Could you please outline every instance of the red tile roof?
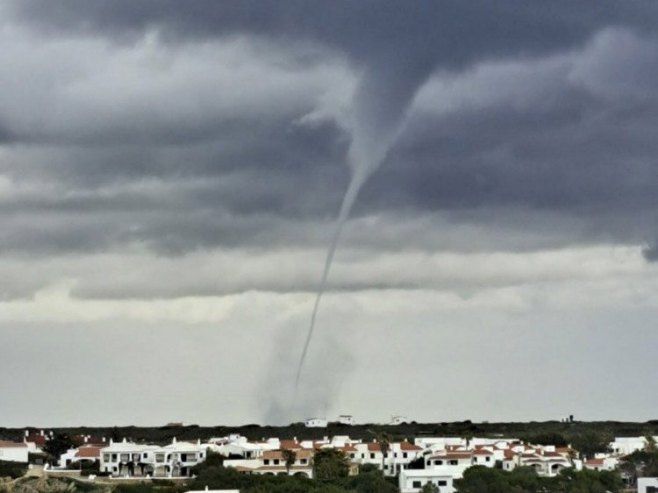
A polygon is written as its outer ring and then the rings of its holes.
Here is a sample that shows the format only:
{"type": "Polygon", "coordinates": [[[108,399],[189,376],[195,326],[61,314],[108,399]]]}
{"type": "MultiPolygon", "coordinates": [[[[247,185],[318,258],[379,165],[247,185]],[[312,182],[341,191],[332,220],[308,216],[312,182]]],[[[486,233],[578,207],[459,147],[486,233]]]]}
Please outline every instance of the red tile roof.
{"type": "Polygon", "coordinates": [[[417,446],[406,441],[402,441],[404,442],[400,442],[400,450],[405,451],[418,451],[423,450],[421,447],[417,446]]]}
{"type": "Polygon", "coordinates": [[[283,439],[285,440],[280,440],[280,448],[283,449],[299,449],[303,448],[301,446],[297,441],[288,439],[283,439]]]}
{"type": "Polygon", "coordinates": [[[36,434],[29,434],[25,439],[26,442],[34,443],[39,446],[45,445],[46,441],[46,437],[44,435],[36,434]]]}
{"type": "Polygon", "coordinates": [[[25,443],[21,442],[17,442],[0,440],[0,448],[24,448],[28,446],[25,443]]]}
{"type": "Polygon", "coordinates": [[[100,451],[102,447],[98,446],[90,445],[85,445],[87,446],[82,446],[78,448],[78,450],[75,455],[76,457],[85,458],[96,458],[100,457],[100,451]]]}

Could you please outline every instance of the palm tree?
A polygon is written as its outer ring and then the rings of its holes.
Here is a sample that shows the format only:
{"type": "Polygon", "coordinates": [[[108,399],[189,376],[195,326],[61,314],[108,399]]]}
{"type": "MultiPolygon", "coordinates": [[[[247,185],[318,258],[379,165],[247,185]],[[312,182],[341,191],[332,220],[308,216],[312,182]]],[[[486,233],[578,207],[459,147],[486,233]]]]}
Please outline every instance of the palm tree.
{"type": "Polygon", "coordinates": [[[282,452],[282,456],[284,460],[286,470],[287,474],[289,474],[291,468],[294,464],[296,460],[296,453],[294,450],[290,449],[284,449],[282,452]]]}
{"type": "Polygon", "coordinates": [[[390,450],[391,439],[388,433],[384,432],[376,432],[372,430],[367,431],[375,436],[375,440],[379,443],[380,449],[382,456],[382,475],[385,476],[385,461],[386,457],[390,450]]]}

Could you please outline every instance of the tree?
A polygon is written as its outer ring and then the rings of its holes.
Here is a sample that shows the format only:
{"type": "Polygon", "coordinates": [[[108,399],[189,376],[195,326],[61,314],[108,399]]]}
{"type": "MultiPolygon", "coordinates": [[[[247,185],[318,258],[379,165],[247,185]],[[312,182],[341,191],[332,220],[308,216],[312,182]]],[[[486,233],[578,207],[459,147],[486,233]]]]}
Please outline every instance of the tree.
{"type": "Polygon", "coordinates": [[[420,493],[440,493],[440,490],[438,486],[431,482],[428,482],[421,488],[420,493]]]}
{"type": "Polygon", "coordinates": [[[382,475],[385,476],[386,470],[386,459],[388,454],[390,450],[390,436],[384,432],[379,434],[379,438],[380,448],[382,455],[382,475]]]}
{"type": "Polygon", "coordinates": [[[72,440],[68,434],[62,433],[58,433],[48,440],[46,442],[43,448],[44,452],[50,456],[53,460],[59,460],[60,456],[67,451],[75,446],[72,440]]]}
{"type": "Polygon", "coordinates": [[[313,461],[314,475],[316,479],[325,480],[332,480],[347,477],[349,472],[350,465],[348,458],[342,451],[334,449],[321,449],[316,452],[313,461]]]}
{"type": "Polygon", "coordinates": [[[289,475],[291,467],[294,465],[296,458],[296,454],[294,450],[290,449],[284,449],[282,452],[282,456],[284,460],[286,471],[289,475]]]}

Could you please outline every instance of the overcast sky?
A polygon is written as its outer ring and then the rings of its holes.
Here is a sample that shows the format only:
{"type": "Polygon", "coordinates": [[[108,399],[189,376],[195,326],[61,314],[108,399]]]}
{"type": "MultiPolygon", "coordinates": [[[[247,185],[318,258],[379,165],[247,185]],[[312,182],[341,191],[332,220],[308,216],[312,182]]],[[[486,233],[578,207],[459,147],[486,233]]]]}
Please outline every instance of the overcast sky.
{"type": "Polygon", "coordinates": [[[158,424],[174,421],[205,424],[276,423],[349,413],[358,421],[386,421],[395,413],[420,421],[477,420],[610,419],[657,419],[658,217],[658,3],[646,1],[404,1],[5,0],[0,9],[0,426],[158,424]],[[357,152],[378,156],[342,234],[302,380],[300,404],[291,410],[294,375],[338,210],[352,174],[348,157],[357,152]]]}

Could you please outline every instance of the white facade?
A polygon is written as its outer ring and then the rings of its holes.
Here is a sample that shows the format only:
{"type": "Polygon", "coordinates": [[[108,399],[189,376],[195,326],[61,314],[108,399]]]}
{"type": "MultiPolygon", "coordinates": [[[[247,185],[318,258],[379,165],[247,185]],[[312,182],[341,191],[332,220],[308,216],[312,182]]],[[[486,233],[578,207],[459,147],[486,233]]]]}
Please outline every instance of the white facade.
{"type": "Polygon", "coordinates": [[[373,465],[381,470],[384,466],[384,473],[388,476],[394,476],[400,473],[404,466],[410,463],[422,454],[423,450],[419,447],[408,442],[393,442],[388,445],[388,451],[384,454],[381,448],[381,443],[375,442],[368,443],[356,443],[349,445],[343,449],[350,461],[360,465],[369,464],[373,465]]]}
{"type": "Polygon", "coordinates": [[[399,425],[403,424],[410,423],[410,421],[407,417],[398,415],[397,416],[393,416],[390,423],[392,425],[399,425]]]}
{"type": "Polygon", "coordinates": [[[328,424],[328,423],[327,419],[321,418],[310,418],[305,421],[305,426],[311,428],[326,428],[328,424]]]}
{"type": "Polygon", "coordinates": [[[438,454],[428,456],[424,458],[425,464],[425,469],[433,472],[438,475],[447,476],[457,479],[463,477],[464,471],[473,465],[473,455],[471,451],[462,451],[450,452],[446,451],[438,454]]]}
{"type": "Polygon", "coordinates": [[[224,461],[224,467],[228,467],[233,468],[240,472],[252,474],[269,475],[280,475],[303,476],[309,478],[313,478],[313,468],[312,459],[314,455],[314,450],[300,450],[295,450],[295,459],[293,464],[288,468],[282,450],[266,451],[259,457],[251,459],[236,459],[224,461]]]}
{"type": "Polygon", "coordinates": [[[650,493],[654,491],[658,491],[658,478],[638,478],[637,483],[637,489],[638,493],[650,493]]]}
{"type": "Polygon", "coordinates": [[[420,491],[426,483],[432,483],[438,487],[440,493],[451,493],[454,491],[453,484],[453,478],[448,475],[443,475],[432,470],[422,469],[405,469],[400,472],[399,481],[399,486],[401,493],[416,493],[420,491]]]}
{"type": "Polygon", "coordinates": [[[340,424],[347,425],[354,425],[355,423],[354,419],[352,415],[341,415],[338,417],[338,421],[340,424]]]}
{"type": "Polygon", "coordinates": [[[26,463],[28,462],[28,447],[25,443],[6,441],[0,440],[0,460],[4,461],[26,463]]]}
{"type": "Polygon", "coordinates": [[[569,459],[555,452],[546,452],[543,454],[536,453],[516,454],[513,458],[503,461],[503,469],[509,471],[519,466],[524,466],[531,467],[536,471],[539,476],[548,477],[553,477],[558,475],[561,470],[574,466],[569,459]]]}
{"type": "MultiPolygon", "coordinates": [[[[609,447],[613,454],[622,456],[624,455],[628,455],[636,451],[643,450],[647,446],[647,441],[645,437],[642,436],[638,437],[616,437],[614,441],[609,443],[609,447]]],[[[658,443],[658,436],[653,436],[654,440],[658,443]]]]}
{"type": "Polygon", "coordinates": [[[206,460],[208,446],[198,443],[178,442],[174,439],[171,444],[164,447],[152,445],[142,445],[124,441],[119,443],[112,443],[107,447],[101,448],[100,461],[100,472],[107,472],[115,476],[135,476],[168,477],[189,476],[190,468],[206,460]]]}

